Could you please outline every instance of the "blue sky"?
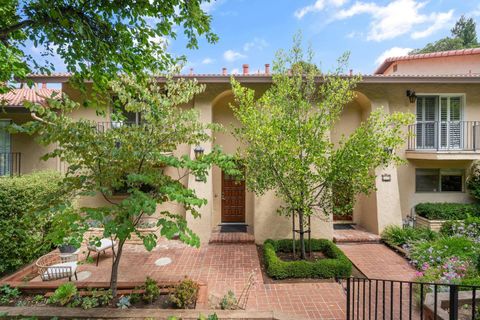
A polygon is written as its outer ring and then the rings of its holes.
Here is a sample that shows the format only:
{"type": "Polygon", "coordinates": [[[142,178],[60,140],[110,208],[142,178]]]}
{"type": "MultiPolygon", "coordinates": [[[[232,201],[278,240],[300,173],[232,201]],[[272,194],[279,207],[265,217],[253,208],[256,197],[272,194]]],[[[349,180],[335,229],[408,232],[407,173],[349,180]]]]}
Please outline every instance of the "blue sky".
{"type": "MultiPolygon", "coordinates": [[[[480,36],[480,2],[476,0],[290,0],[215,0],[203,7],[213,17],[212,28],[220,39],[217,44],[210,44],[201,39],[198,50],[187,50],[181,28],[177,28],[178,35],[177,39],[168,41],[168,50],[176,55],[185,55],[188,60],[183,72],[187,74],[192,67],[195,73],[220,73],[222,67],[226,67],[229,73],[241,72],[242,64],[249,63],[251,72],[263,70],[265,63],[271,63],[277,50],[281,48],[287,49],[291,46],[293,34],[301,30],[305,44],[310,43],[316,55],[315,62],[325,71],[333,69],[336,64],[336,59],[346,51],[351,51],[350,66],[355,73],[371,74],[382,60],[389,56],[404,55],[412,49],[422,47],[428,43],[449,35],[451,28],[463,13],[477,21],[477,31],[480,36]]],[[[65,70],[58,57],[53,57],[57,73],[65,70]]],[[[36,58],[40,58],[41,49],[31,47],[32,53],[36,58]]]]}
{"type": "Polygon", "coordinates": [[[299,29],[303,32],[304,43],[311,43],[316,55],[315,59],[323,70],[330,70],[335,66],[337,58],[345,51],[351,51],[350,65],[355,72],[372,73],[380,60],[387,56],[402,55],[414,48],[422,47],[426,44],[448,35],[456,20],[463,14],[475,18],[480,32],[480,3],[476,0],[395,0],[391,1],[347,0],[217,0],[204,8],[213,16],[213,29],[221,39],[214,45],[201,41],[199,50],[186,50],[181,36],[169,43],[169,50],[176,54],[185,54],[189,60],[184,72],[193,67],[195,73],[220,73],[222,67],[227,67],[229,72],[241,70],[242,64],[249,63],[251,71],[263,70],[264,64],[272,61],[275,53],[279,48],[290,48],[292,41],[292,37],[299,29]]]}

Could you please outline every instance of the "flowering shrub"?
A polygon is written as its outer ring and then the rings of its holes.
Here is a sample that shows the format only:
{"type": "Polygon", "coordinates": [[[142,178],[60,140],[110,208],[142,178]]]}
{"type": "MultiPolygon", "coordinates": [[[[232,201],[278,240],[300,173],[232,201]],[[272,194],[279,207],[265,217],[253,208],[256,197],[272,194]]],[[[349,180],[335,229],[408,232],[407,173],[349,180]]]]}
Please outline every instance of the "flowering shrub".
{"type": "Polygon", "coordinates": [[[480,218],[472,217],[466,219],[462,221],[449,221],[444,224],[441,229],[441,234],[454,237],[463,237],[471,239],[474,242],[478,244],[480,243],[480,218]]]}
{"type": "Polygon", "coordinates": [[[417,243],[410,249],[409,256],[413,264],[420,267],[426,263],[431,266],[438,266],[446,262],[450,258],[455,256],[464,261],[476,261],[479,248],[474,242],[467,238],[453,237],[448,238],[444,238],[434,241],[417,243]]]}

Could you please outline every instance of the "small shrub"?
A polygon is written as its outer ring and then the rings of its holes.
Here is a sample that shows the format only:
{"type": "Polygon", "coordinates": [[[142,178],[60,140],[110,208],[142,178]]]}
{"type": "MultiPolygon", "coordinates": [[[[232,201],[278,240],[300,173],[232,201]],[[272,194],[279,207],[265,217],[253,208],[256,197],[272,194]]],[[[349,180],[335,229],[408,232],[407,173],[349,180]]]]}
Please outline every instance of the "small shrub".
{"type": "Polygon", "coordinates": [[[3,285],[5,286],[0,287],[0,305],[3,305],[11,303],[14,300],[19,297],[21,292],[18,288],[13,288],[8,285],[3,285]]]}
{"type": "Polygon", "coordinates": [[[99,289],[98,290],[94,289],[91,293],[92,297],[96,298],[98,301],[98,305],[101,306],[105,306],[109,305],[113,298],[111,290],[99,289]]]}
{"type": "Polygon", "coordinates": [[[237,309],[238,303],[237,299],[234,293],[233,293],[230,289],[227,294],[223,297],[220,303],[220,306],[222,310],[232,310],[237,309]]]}
{"type": "MultiPolygon", "coordinates": [[[[211,314],[207,316],[207,317],[201,314],[198,318],[198,320],[217,320],[219,319],[216,313],[212,314],[211,314]]],[[[178,318],[173,318],[175,319],[171,319],[171,320],[175,320],[178,318]]]]}
{"type": "Polygon", "coordinates": [[[45,301],[45,296],[41,295],[35,295],[33,299],[34,302],[36,303],[40,303],[45,301]]]}
{"type": "Polygon", "coordinates": [[[391,245],[398,246],[402,246],[417,241],[431,241],[437,238],[438,234],[431,230],[427,228],[417,228],[407,227],[403,228],[399,226],[392,225],[385,228],[382,234],[382,239],[387,243],[391,245]]]}
{"type": "Polygon", "coordinates": [[[175,288],[173,293],[170,296],[171,302],[175,304],[179,308],[186,309],[194,307],[196,301],[197,295],[199,289],[199,285],[191,279],[186,278],[178,284],[175,288]]]}
{"type": "Polygon", "coordinates": [[[81,307],[85,310],[95,308],[99,306],[99,301],[97,297],[91,296],[85,296],[82,298],[82,302],[81,307]]]}
{"type": "MultiPolygon", "coordinates": [[[[277,256],[276,252],[292,252],[293,248],[293,244],[292,240],[288,239],[274,241],[269,239],[264,242],[263,250],[267,274],[271,277],[276,279],[295,278],[324,278],[347,277],[351,275],[352,265],[350,261],[340,249],[331,241],[324,239],[311,239],[312,251],[320,251],[327,257],[316,261],[283,261],[277,256]]],[[[299,243],[297,240],[296,247],[299,248],[299,243]]]]}
{"type": "Polygon", "coordinates": [[[446,221],[442,226],[440,233],[446,236],[460,237],[464,237],[468,238],[477,243],[480,243],[480,217],[471,217],[464,220],[458,221],[454,220],[446,221]]]}
{"type": "Polygon", "coordinates": [[[480,162],[476,161],[475,161],[472,166],[470,172],[470,173],[466,181],[466,186],[469,192],[472,196],[478,200],[480,200],[480,162]]]}
{"type": "Polygon", "coordinates": [[[461,220],[466,218],[472,216],[480,217],[480,206],[476,204],[454,203],[420,203],[415,206],[415,211],[417,215],[425,218],[431,220],[461,220]]]}
{"type": "Polygon", "coordinates": [[[455,257],[463,261],[469,262],[473,265],[477,259],[478,252],[479,248],[474,242],[467,238],[453,237],[448,238],[441,238],[435,241],[425,242],[419,242],[412,247],[409,254],[410,258],[415,265],[420,266],[427,265],[431,267],[443,264],[451,257],[455,257]]]}
{"type": "Polygon", "coordinates": [[[127,309],[131,306],[130,297],[131,296],[122,296],[118,301],[117,303],[117,307],[121,309],[127,309]]]}
{"type": "Polygon", "coordinates": [[[158,287],[157,282],[149,277],[147,277],[145,284],[145,291],[143,295],[142,294],[142,298],[146,303],[150,303],[150,304],[160,296],[160,290],[158,287]]]}
{"type": "Polygon", "coordinates": [[[58,303],[63,306],[70,302],[77,293],[77,289],[74,283],[68,282],[63,284],[62,284],[56,289],[54,293],[49,299],[49,303],[58,303]]]}

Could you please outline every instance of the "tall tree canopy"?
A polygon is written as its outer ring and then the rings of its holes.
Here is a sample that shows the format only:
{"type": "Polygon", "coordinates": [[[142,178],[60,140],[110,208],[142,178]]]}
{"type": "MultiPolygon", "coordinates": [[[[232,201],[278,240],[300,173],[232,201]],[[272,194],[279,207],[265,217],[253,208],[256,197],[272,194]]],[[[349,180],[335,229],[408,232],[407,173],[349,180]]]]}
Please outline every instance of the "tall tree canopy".
{"type": "MultiPolygon", "coordinates": [[[[188,48],[196,48],[198,44],[198,36],[204,36],[210,42],[215,42],[218,37],[210,29],[211,17],[202,10],[201,3],[211,0],[143,0],[133,1],[123,0],[117,1],[93,0],[32,0],[28,1],[4,0],[0,7],[0,84],[17,79],[22,79],[32,71],[49,72],[55,69],[51,60],[45,64],[32,58],[30,42],[47,56],[58,55],[65,64],[67,71],[75,73],[73,80],[81,84],[85,78],[93,80],[94,88],[105,89],[111,79],[119,73],[140,75],[144,73],[164,70],[172,58],[165,50],[164,39],[177,37],[174,26],[179,26],[186,36],[188,48]]],[[[8,90],[5,85],[0,85],[0,93],[8,90]]]]}
{"type": "Polygon", "coordinates": [[[44,158],[59,158],[69,164],[63,183],[64,188],[82,196],[102,194],[106,201],[106,206],[80,208],[78,212],[64,211],[58,218],[66,228],[57,229],[59,242],[66,236],[78,235],[78,240],[84,239],[80,231],[88,229],[86,224],[90,219],[104,226],[104,237],[111,238],[119,244],[114,252],[111,279],[111,288],[115,294],[118,269],[125,241],[136,233],[149,251],[157,244],[157,234],[153,232],[147,234],[138,232],[142,222],[147,218],[155,221],[160,230],[160,235],[169,239],[176,235],[187,244],[199,246],[199,239],[188,227],[184,217],[168,211],[156,212],[158,204],[171,202],[183,206],[188,214],[199,217],[198,208],[205,204],[206,200],[197,197],[195,191],[181,182],[187,175],[195,175],[198,180],[205,181],[209,169],[214,163],[230,174],[238,174],[232,157],[224,155],[217,149],[198,158],[191,159],[189,155],[177,155],[173,152],[182,144],[195,146],[210,139],[209,130],[215,130],[218,126],[199,122],[197,110],[180,108],[205,89],[194,81],[168,79],[164,85],[158,84],[155,79],[140,84],[135,78],[123,77],[112,83],[111,89],[115,98],[112,103],[121,105],[114,117],[117,122],[103,123],[83,119],[77,120],[71,118],[71,112],[81,107],[80,104],[65,97],[61,101],[50,99],[48,108],[36,105],[28,105],[36,120],[14,128],[23,132],[38,135],[39,142],[44,145],[52,145],[56,148],[47,154],[44,158]],[[126,123],[120,110],[139,113],[142,120],[139,124],[126,123]],[[167,174],[165,167],[176,168],[177,174],[167,174]],[[120,201],[112,195],[120,192],[125,197],[120,201]]]}
{"type": "Polygon", "coordinates": [[[245,166],[247,187],[259,195],[269,190],[275,190],[276,194],[285,204],[278,213],[289,216],[294,214],[298,217],[301,257],[305,259],[305,246],[304,235],[307,218],[312,215],[329,216],[334,210],[334,198],[344,194],[343,199],[341,208],[336,208],[339,212],[346,211],[353,205],[354,196],[359,193],[367,194],[375,188],[375,171],[377,167],[400,161],[399,157],[390,151],[404,143],[405,139],[404,126],[413,121],[412,115],[399,113],[387,114],[381,110],[373,111],[368,119],[348,137],[344,137],[338,144],[331,143],[330,134],[340,116],[345,105],[355,97],[353,90],[360,78],[342,76],[347,58],[340,59],[340,67],[333,73],[318,76],[318,68],[312,68],[312,54],[305,55],[302,51],[300,41],[297,37],[293,47],[289,52],[279,51],[273,66],[272,85],[257,100],[254,90],[244,87],[232,78],[232,84],[236,106],[232,106],[235,115],[242,125],[235,132],[236,137],[246,146],[239,152],[245,166]]]}
{"type": "Polygon", "coordinates": [[[477,39],[476,28],[476,24],[472,17],[467,19],[463,14],[460,19],[456,22],[455,26],[451,30],[451,37],[446,37],[432,43],[428,43],[425,47],[421,49],[416,49],[409,53],[411,54],[415,54],[436,52],[443,51],[463,49],[472,48],[480,46],[477,39]]]}

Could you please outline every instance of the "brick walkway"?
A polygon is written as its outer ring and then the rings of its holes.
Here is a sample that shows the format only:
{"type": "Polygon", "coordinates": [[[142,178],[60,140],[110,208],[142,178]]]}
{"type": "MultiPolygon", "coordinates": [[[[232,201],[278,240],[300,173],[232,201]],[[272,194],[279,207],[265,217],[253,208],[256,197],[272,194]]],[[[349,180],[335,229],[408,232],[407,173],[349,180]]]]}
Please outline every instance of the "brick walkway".
{"type": "Polygon", "coordinates": [[[383,244],[376,244],[339,244],[338,245],[355,265],[359,269],[369,278],[397,280],[412,281],[415,275],[415,269],[409,264],[407,260],[383,244]]]}

